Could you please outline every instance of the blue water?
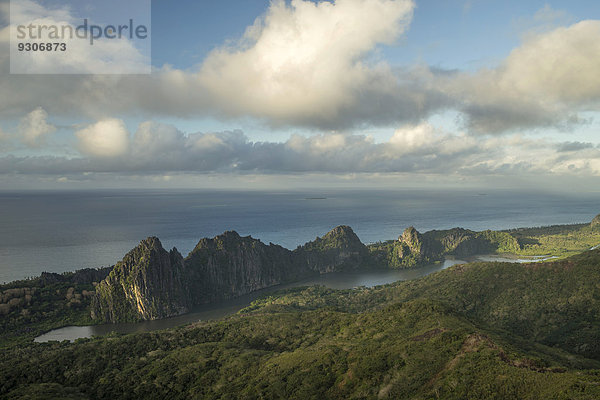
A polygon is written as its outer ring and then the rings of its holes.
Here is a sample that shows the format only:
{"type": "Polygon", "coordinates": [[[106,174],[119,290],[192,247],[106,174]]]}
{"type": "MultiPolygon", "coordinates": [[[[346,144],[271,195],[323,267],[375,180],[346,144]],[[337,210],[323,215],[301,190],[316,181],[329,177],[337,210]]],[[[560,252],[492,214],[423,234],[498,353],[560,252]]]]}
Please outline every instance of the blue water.
{"type": "Polygon", "coordinates": [[[235,230],[242,235],[248,235],[292,249],[325,233],[337,225],[350,225],[364,243],[396,238],[410,224],[421,231],[452,228],[457,226],[477,230],[588,222],[600,211],[600,193],[573,194],[503,191],[455,191],[413,190],[365,191],[343,190],[270,192],[264,191],[194,191],[152,190],[124,191],[116,191],[0,193],[0,283],[39,275],[42,271],[61,272],[88,267],[110,266],[122,258],[125,253],[147,236],[158,236],[166,248],[176,246],[185,256],[202,237],[212,237],[227,230],[235,230]]]}

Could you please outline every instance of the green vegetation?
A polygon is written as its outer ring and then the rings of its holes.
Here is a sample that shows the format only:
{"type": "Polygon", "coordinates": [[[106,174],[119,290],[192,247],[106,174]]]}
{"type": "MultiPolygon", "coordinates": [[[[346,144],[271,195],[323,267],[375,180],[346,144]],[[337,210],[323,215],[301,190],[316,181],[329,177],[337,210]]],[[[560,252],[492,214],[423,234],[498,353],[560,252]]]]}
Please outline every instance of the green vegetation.
{"type": "Polygon", "coordinates": [[[456,228],[448,230],[433,230],[421,234],[411,227],[406,230],[398,239],[372,244],[368,246],[369,251],[376,264],[389,268],[410,268],[442,260],[448,255],[463,257],[487,254],[494,254],[528,256],[543,256],[563,258],[580,253],[600,244],[600,214],[589,224],[561,225],[533,228],[522,228],[503,231],[493,231],[489,230],[478,232],[460,228],[456,228]]]}
{"type": "Polygon", "coordinates": [[[34,338],[47,331],[69,325],[88,325],[92,324],[89,311],[94,288],[91,284],[56,283],[41,286],[39,280],[22,281],[0,286],[0,347],[15,344],[29,343],[34,338]]]}
{"type": "Polygon", "coordinates": [[[0,348],[10,345],[28,343],[41,334],[50,330],[70,325],[90,325],[94,322],[90,319],[90,308],[97,283],[106,277],[111,268],[89,269],[90,268],[61,274],[43,272],[41,276],[36,278],[12,282],[8,284],[0,285],[0,348]]]}
{"type": "Polygon", "coordinates": [[[160,399],[214,398],[377,399],[598,399],[600,393],[600,249],[557,262],[522,264],[500,263],[476,263],[456,266],[417,280],[376,287],[337,291],[320,287],[297,288],[273,294],[256,301],[237,315],[220,321],[206,322],[159,332],[79,340],[75,343],[28,344],[7,349],[0,354],[0,395],[9,398],[139,398],[160,399]]]}
{"type": "MultiPolygon", "coordinates": [[[[600,224],[593,224],[573,225],[562,225],[538,228],[523,228],[506,231],[512,236],[516,238],[522,246],[521,250],[514,252],[515,254],[532,256],[535,255],[550,255],[562,258],[582,252],[600,244],[600,224]]],[[[594,221],[600,217],[597,216],[594,221]]]]}
{"type": "MultiPolygon", "coordinates": [[[[565,259],[541,263],[474,263],[456,266],[420,279],[377,287],[336,290],[319,287],[294,288],[263,297],[230,318],[157,332],[38,344],[30,340],[44,331],[67,325],[91,324],[90,312],[98,282],[108,276],[108,270],[88,270],[70,274],[46,274],[39,278],[0,286],[0,398],[14,399],[219,398],[373,399],[377,398],[440,399],[600,399],[600,249],[572,255],[600,244],[600,216],[592,224],[477,232],[458,228],[421,234],[411,227],[399,239],[364,247],[349,227],[339,227],[327,235],[294,251],[300,262],[287,268],[310,265],[313,271],[352,270],[358,265],[406,268],[443,259],[445,255],[464,256],[489,253],[507,253],[523,255],[554,255],[565,259]]],[[[145,310],[157,310],[154,297],[142,293],[155,283],[169,282],[166,292],[151,291],[164,299],[182,298],[184,291],[173,290],[186,275],[172,275],[173,265],[183,266],[180,255],[159,251],[141,254],[110,273],[109,280],[139,286],[145,310]],[[141,271],[138,275],[125,274],[125,267],[141,271]]],[[[251,265],[260,274],[264,265],[272,281],[283,280],[263,244],[244,238],[250,245],[246,251],[255,258],[251,265]]],[[[215,272],[225,259],[246,260],[237,250],[235,237],[231,248],[220,246],[230,257],[212,256],[215,272]]],[[[124,304],[115,293],[105,292],[117,308],[124,304]]],[[[269,251],[290,255],[275,245],[269,251]]]]}

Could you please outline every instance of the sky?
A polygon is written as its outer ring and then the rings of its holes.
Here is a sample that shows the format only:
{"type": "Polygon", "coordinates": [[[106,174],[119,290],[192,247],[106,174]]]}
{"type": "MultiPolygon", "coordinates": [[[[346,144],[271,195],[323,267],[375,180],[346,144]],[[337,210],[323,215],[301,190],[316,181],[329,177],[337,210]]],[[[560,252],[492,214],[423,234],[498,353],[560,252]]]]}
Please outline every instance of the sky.
{"type": "Polygon", "coordinates": [[[116,2],[106,13],[78,1],[0,0],[0,189],[83,189],[113,187],[268,188],[329,187],[398,188],[409,187],[490,187],[596,191],[600,182],[600,5],[596,1],[386,0],[346,0],[324,1],[295,0],[195,1],[137,0],[121,10],[116,2]],[[150,38],[144,41],[99,39],[93,46],[72,41],[67,52],[58,54],[22,53],[24,73],[15,73],[16,58],[10,38],[19,18],[56,24],[85,18],[102,25],[133,17],[150,19],[150,38]],[[33,73],[51,67],[52,73],[33,73]]]}

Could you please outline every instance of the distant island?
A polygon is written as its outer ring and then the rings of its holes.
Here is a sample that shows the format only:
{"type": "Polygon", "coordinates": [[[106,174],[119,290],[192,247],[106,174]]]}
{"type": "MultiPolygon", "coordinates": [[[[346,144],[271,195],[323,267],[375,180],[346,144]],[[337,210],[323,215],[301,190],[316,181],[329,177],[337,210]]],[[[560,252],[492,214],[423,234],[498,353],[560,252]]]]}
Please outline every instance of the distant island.
{"type": "Polygon", "coordinates": [[[229,231],[212,239],[204,238],[185,259],[176,249],[165,250],[157,237],[145,239],[112,268],[82,270],[63,274],[44,273],[38,278],[2,285],[0,311],[0,396],[11,398],[119,398],[123,397],[202,398],[391,398],[488,398],[492,392],[498,399],[537,398],[600,398],[600,386],[597,371],[600,367],[600,249],[600,224],[600,215],[589,224],[476,232],[459,228],[422,233],[410,226],[396,240],[364,245],[349,226],[340,226],[293,251],[229,231]],[[149,320],[185,313],[193,307],[317,274],[387,268],[416,268],[451,255],[495,254],[554,255],[559,261],[523,263],[478,262],[457,265],[420,279],[371,288],[337,290],[315,287],[289,289],[263,297],[230,318],[157,332],[43,344],[31,343],[33,336],[64,325],[149,320]]]}

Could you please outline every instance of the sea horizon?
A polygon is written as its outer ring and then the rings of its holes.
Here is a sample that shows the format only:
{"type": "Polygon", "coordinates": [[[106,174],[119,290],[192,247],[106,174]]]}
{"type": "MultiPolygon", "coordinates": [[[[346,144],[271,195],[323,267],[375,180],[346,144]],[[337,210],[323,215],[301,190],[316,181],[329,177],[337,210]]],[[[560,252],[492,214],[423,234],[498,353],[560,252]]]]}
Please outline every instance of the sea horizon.
{"type": "Polygon", "coordinates": [[[524,227],[586,223],[600,212],[600,193],[576,193],[566,194],[521,190],[475,189],[400,189],[358,190],[354,189],[300,190],[167,189],[97,189],[93,190],[39,191],[0,191],[0,214],[4,223],[0,229],[0,283],[39,276],[43,272],[66,272],[84,268],[99,268],[113,265],[147,236],[157,236],[166,248],[176,247],[185,257],[201,238],[215,236],[230,230],[291,249],[323,235],[337,225],[350,225],[364,244],[395,239],[410,225],[421,231],[459,227],[474,230],[500,230],[524,227]]]}

